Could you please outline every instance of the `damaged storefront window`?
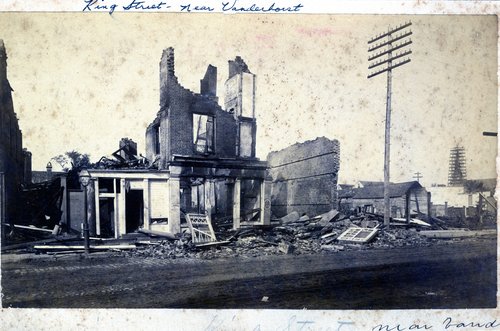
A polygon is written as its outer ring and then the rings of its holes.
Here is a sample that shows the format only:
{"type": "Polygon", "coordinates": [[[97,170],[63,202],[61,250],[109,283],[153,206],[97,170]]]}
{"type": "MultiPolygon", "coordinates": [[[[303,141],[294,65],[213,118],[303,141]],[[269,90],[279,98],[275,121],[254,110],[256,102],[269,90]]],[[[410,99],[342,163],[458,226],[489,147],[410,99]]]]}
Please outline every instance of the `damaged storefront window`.
{"type": "Polygon", "coordinates": [[[255,222],[260,220],[261,209],[260,202],[260,192],[262,181],[254,179],[242,179],[241,182],[241,192],[240,196],[241,206],[240,217],[243,222],[255,222]]]}
{"type": "Polygon", "coordinates": [[[201,153],[214,153],[214,120],[212,116],[203,115],[197,114],[193,114],[193,140],[196,152],[201,153]]]}

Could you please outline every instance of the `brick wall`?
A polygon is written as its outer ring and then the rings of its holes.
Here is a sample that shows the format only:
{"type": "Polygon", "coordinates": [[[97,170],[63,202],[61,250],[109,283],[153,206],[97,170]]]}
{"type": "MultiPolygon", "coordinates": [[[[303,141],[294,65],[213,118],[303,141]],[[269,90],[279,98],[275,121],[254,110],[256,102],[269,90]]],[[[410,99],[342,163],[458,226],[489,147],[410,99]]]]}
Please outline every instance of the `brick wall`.
{"type": "Polygon", "coordinates": [[[224,111],[217,112],[216,127],[216,152],[219,157],[229,158],[236,156],[236,148],[235,143],[237,139],[237,124],[232,115],[224,111]]]}
{"type": "MultiPolygon", "coordinates": [[[[172,154],[189,155],[193,155],[193,128],[192,111],[190,107],[193,100],[193,93],[177,84],[171,84],[174,85],[170,90],[170,103],[168,109],[168,130],[163,130],[164,126],[162,126],[162,135],[166,134],[169,146],[171,151],[167,151],[166,159],[169,160],[172,154]]],[[[162,146],[166,146],[163,143],[162,146]]]]}
{"type": "Polygon", "coordinates": [[[270,174],[273,180],[271,199],[271,211],[274,217],[279,217],[296,210],[300,214],[305,213],[311,217],[328,211],[336,206],[336,189],[339,166],[339,144],[337,140],[332,140],[321,137],[314,140],[295,144],[277,152],[270,153],[267,158],[270,168],[270,174]]]}
{"type": "MultiPolygon", "coordinates": [[[[209,65],[205,76],[200,82],[201,94],[195,93],[185,88],[179,83],[174,71],[174,60],[173,49],[170,48],[164,51],[160,64],[160,110],[156,118],[146,131],[146,156],[152,163],[158,156],[155,150],[156,140],[156,128],[159,127],[160,152],[159,169],[166,169],[173,155],[195,156],[194,155],[202,156],[202,154],[196,153],[193,140],[193,114],[209,115],[214,117],[215,125],[215,152],[203,156],[214,158],[232,158],[237,156],[238,132],[238,121],[234,115],[222,109],[217,101],[216,90],[216,82],[217,68],[209,65]]],[[[252,132],[253,137],[252,144],[252,156],[255,156],[255,122],[252,132]]],[[[238,65],[244,65],[243,61],[239,58],[238,65]]],[[[245,66],[243,70],[249,70],[245,66]]]]}

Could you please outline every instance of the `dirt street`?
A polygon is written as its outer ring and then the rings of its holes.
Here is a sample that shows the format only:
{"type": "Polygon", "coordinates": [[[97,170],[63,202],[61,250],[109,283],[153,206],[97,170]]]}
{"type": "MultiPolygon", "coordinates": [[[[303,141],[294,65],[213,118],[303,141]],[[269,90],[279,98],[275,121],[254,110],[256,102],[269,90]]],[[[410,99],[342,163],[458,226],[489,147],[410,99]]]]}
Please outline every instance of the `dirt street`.
{"type": "Polygon", "coordinates": [[[185,259],[170,260],[119,256],[108,253],[92,255],[88,260],[76,255],[54,257],[48,256],[34,256],[28,258],[12,255],[2,255],[2,307],[86,307],[90,308],[109,307],[131,308],[136,307],[177,308],[252,308],[333,309],[370,308],[475,308],[496,306],[496,241],[492,239],[479,239],[474,241],[452,241],[427,247],[410,247],[338,252],[330,254],[267,256],[252,258],[243,257],[211,260],[185,259]]]}

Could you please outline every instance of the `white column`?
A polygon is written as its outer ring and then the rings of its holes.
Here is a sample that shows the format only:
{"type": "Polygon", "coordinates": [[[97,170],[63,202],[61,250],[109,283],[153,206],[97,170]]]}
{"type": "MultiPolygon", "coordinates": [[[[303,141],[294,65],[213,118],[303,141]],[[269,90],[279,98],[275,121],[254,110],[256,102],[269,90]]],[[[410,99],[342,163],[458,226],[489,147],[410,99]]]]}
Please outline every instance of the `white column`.
{"type": "Polygon", "coordinates": [[[113,220],[110,221],[114,223],[113,224],[115,238],[119,238],[118,227],[118,217],[119,213],[118,202],[118,197],[120,196],[117,192],[117,187],[116,183],[117,179],[113,178],[113,193],[114,191],[113,205],[114,207],[113,220]]]}
{"type": "Polygon", "coordinates": [[[241,187],[241,183],[240,179],[236,179],[234,183],[233,198],[233,229],[239,229],[240,227],[240,199],[241,187]]]}
{"type": "Polygon", "coordinates": [[[118,236],[120,236],[126,234],[126,212],[125,214],[126,206],[125,198],[126,196],[126,181],[124,178],[120,179],[120,193],[118,196],[118,214],[117,212],[118,220],[118,236]]]}
{"type": "Polygon", "coordinates": [[[260,200],[260,204],[261,212],[260,223],[263,225],[270,225],[271,203],[270,199],[271,197],[271,181],[265,180],[261,182],[260,200]]]}
{"type": "Polygon", "coordinates": [[[180,233],[180,178],[170,177],[169,180],[168,185],[170,205],[169,207],[168,232],[175,234],[180,233]]]}
{"type": "Polygon", "coordinates": [[[95,219],[96,235],[99,236],[100,236],[101,232],[100,225],[100,213],[99,194],[99,183],[98,178],[95,178],[94,180],[95,192],[95,200],[94,198],[95,204],[95,219]]]}
{"type": "Polygon", "coordinates": [[[204,203],[206,212],[210,214],[213,210],[215,206],[215,191],[214,193],[215,187],[215,180],[213,179],[209,179],[205,181],[204,188],[205,188],[204,193],[204,203]]]}
{"type": "Polygon", "coordinates": [[[143,179],[143,201],[144,209],[143,213],[144,223],[144,228],[146,229],[150,229],[150,198],[149,183],[149,179],[143,179]]]}

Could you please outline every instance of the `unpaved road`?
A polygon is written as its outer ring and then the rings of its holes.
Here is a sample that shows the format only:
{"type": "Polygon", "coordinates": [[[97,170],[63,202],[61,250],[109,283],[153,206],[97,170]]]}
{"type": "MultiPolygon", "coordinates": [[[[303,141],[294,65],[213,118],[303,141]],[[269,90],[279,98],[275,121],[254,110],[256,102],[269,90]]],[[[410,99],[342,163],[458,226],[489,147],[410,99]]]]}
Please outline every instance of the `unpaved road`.
{"type": "Polygon", "coordinates": [[[337,252],[326,255],[296,255],[208,260],[169,260],[133,258],[104,254],[94,255],[87,259],[74,255],[55,258],[50,256],[31,258],[9,255],[2,256],[2,307],[63,307],[96,308],[108,307],[131,308],[279,308],[299,309],[410,308],[479,308],[496,306],[496,241],[491,238],[471,241],[455,242],[427,247],[337,252]]]}

